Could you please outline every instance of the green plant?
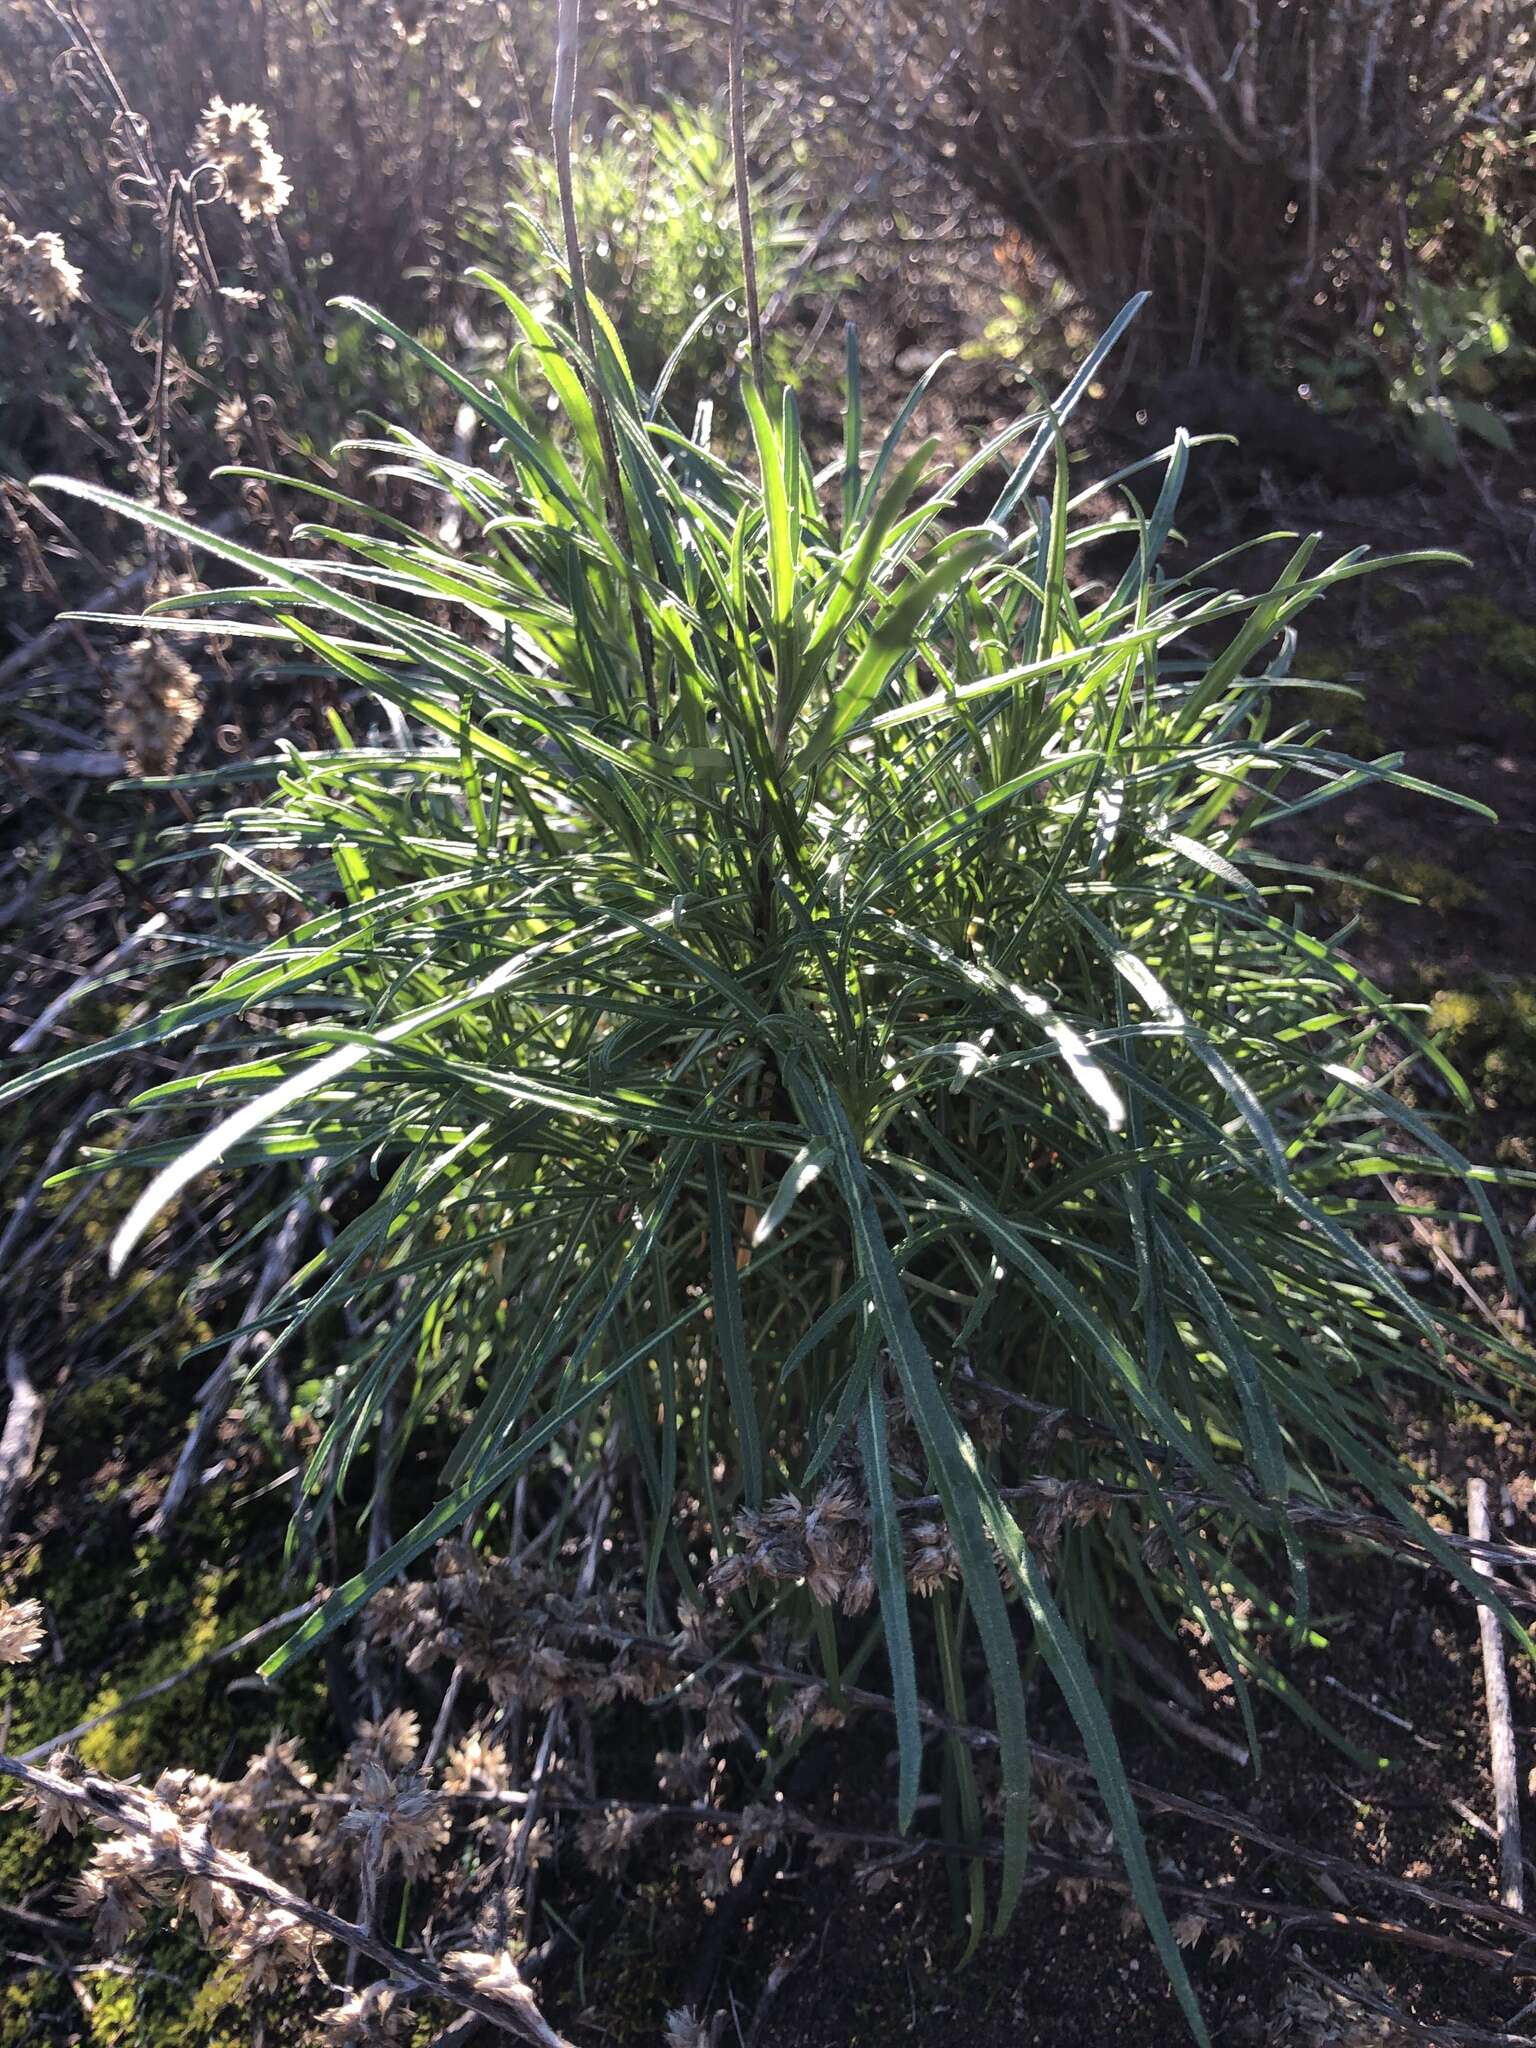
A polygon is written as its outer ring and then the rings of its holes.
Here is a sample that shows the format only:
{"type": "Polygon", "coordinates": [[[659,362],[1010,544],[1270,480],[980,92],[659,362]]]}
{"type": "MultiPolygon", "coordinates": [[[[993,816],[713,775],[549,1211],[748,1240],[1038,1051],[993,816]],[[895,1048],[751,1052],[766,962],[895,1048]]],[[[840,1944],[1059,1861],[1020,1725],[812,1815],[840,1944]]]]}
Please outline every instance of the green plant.
{"type": "Polygon", "coordinates": [[[1536,351],[1521,339],[1521,312],[1536,306],[1536,257],[1527,249],[1528,268],[1512,260],[1494,276],[1444,285],[1410,266],[1398,296],[1384,301],[1367,339],[1353,342],[1332,358],[1303,353],[1296,361],[1307,395],[1324,412],[1343,415],[1356,410],[1361,397],[1379,397],[1399,419],[1424,458],[1442,468],[1455,465],[1467,436],[1505,453],[1514,447],[1497,399],[1505,389],[1529,381],[1536,366],[1536,351]]]}
{"type": "MultiPolygon", "coordinates": [[[[587,283],[620,328],[636,383],[646,393],[654,387],[679,336],[703,319],[699,337],[681,369],[696,391],[726,366],[741,329],[741,266],[730,135],[722,111],[673,99],[656,111],[617,107],[607,127],[574,152],[572,168],[577,214],[588,229],[587,283]]],[[[792,165],[782,165],[753,185],[754,242],[765,288],[770,293],[787,278],[803,243],[792,165]]],[[[529,275],[541,279],[562,268],[556,165],[546,153],[523,152],[519,185],[528,210],[511,219],[529,275]]],[[[558,313],[557,293],[541,285],[527,293],[543,318],[558,313]]]]}
{"type": "Polygon", "coordinates": [[[1004,282],[997,296],[997,309],[985,322],[980,336],[961,348],[965,359],[996,362],[1000,374],[1019,386],[1045,380],[1044,365],[1069,364],[1091,344],[1093,329],[1071,287],[1059,277],[1041,274],[1022,238],[1010,234],[993,251],[1004,282]]]}
{"type": "MultiPolygon", "coordinates": [[[[1464,134],[1446,162],[1412,191],[1399,228],[1362,264],[1369,296],[1358,296],[1332,353],[1302,352],[1293,361],[1313,403],[1329,413],[1347,413],[1364,400],[1384,404],[1397,415],[1426,459],[1442,467],[1456,463],[1467,436],[1504,453],[1513,448],[1505,415],[1536,382],[1536,351],[1525,338],[1536,318],[1536,193],[1529,168],[1536,138],[1518,118],[1518,98],[1507,119],[1485,117],[1464,134]]],[[[1350,312],[1349,300],[1341,300],[1335,312],[1350,312]]]]}
{"type": "MultiPolygon", "coordinates": [[[[621,1437],[640,1480],[608,1568],[632,1575],[651,1610],[698,1601],[707,1564],[748,1626],[759,1581],[816,1638],[830,1684],[883,1647],[900,1728],[899,1819],[912,1824],[924,1765],[917,1674],[936,1653],[950,1707],[964,1703],[971,1635],[986,1664],[1004,1777],[1001,1921],[1020,1895],[1028,1832],[1024,1647],[1052,1673],[1082,1733],[1134,1891],[1197,2037],[1205,2034],[1161,1905],[1095,1668],[1117,1602],[1133,1592],[1208,1629],[1255,1741],[1251,1689],[1281,1685],[1242,1612],[1273,1552],[1290,1573],[1270,1626],[1306,1632],[1307,1558],[1293,1509],[1360,1487],[1464,1584],[1479,1582],[1414,1508],[1381,1428],[1389,1380],[1457,1387],[1445,1350],[1516,1374],[1518,1356],[1410,1295],[1365,1244],[1382,1161],[1457,1177],[1517,1288],[1481,1179],[1391,1089],[1397,1046],[1415,1044],[1463,1101],[1465,1085],[1371,982],[1303,922],[1304,879],[1262,852],[1264,829],[1374,780],[1418,788],[1395,758],[1353,763],[1286,716],[1295,619],[1367,565],[1357,551],[1317,569],[1315,536],[1253,597],[1160,567],[1187,468],[1185,436],[1165,454],[1152,509],[1117,522],[1133,553],[1115,589],[1085,606],[1067,580],[1069,551],[1104,535],[1072,494],[1060,431],[1129,316],[1114,323],[1052,411],[1017,425],[946,477],[901,442],[920,389],[870,458],[851,335],[843,462],[819,476],[789,395],[776,407],[742,383],[755,461],[741,468],[653,417],[595,307],[596,366],[507,287],[493,285],[523,336],[522,356],[479,388],[376,312],[353,309],[483,416],[498,453],[473,468],[394,428],[376,446],[461,510],[461,553],[394,523],[313,530],[314,559],[274,559],[84,484],[52,481],[229,563],[237,586],[170,601],[149,628],[262,635],[322,666],[393,722],[377,740],[334,717],[331,749],[270,760],[271,797],[207,825],[286,906],[282,936],[235,953],[193,998],[12,1088],[193,1034],[210,1048],[197,1072],[143,1093],[156,1133],[116,1162],[155,1169],[116,1240],[120,1263],[166,1203],[213,1164],[300,1159],[346,1198],[334,1240],[287,1292],[287,1335],[346,1300],[359,1336],[337,1361],[326,1432],[304,1482],[309,1514],[380,1491],[431,1417],[458,1429],[434,1509],[308,1621],[268,1669],[282,1669],[452,1529],[488,1534],[521,1474],[572,1489],[621,1437]],[[1023,440],[984,524],[947,530],[959,492],[1023,440]],[[596,390],[620,452],[620,541],[610,525],[596,390]]],[[[964,1834],[980,1825],[970,1754],[956,1742],[943,1762],[964,1834]]]]}

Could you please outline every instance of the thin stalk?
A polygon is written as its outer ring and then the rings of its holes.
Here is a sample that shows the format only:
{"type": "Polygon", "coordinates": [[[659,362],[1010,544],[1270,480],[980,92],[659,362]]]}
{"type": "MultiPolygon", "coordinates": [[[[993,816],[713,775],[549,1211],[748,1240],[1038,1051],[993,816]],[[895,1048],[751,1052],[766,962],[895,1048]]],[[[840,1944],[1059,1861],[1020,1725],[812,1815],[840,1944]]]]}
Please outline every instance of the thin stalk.
{"type": "Polygon", "coordinates": [[[829,1695],[832,1705],[840,1710],[844,1707],[843,1683],[838,1653],[835,1625],[830,1607],[816,1601],[814,1605],[814,1620],[823,1668],[829,1687],[829,1695]]]}
{"type": "MultiPolygon", "coordinates": [[[[967,1874],[969,1893],[968,1930],[962,1965],[969,1960],[979,1943],[985,1926],[985,1880],[982,1865],[975,1852],[981,1840],[981,1812],[970,1748],[961,1737],[952,1733],[946,1737],[946,1755],[954,1789],[960,1827],[967,1854],[967,1874]]],[[[946,1588],[939,1586],[933,1596],[935,1627],[946,1713],[952,1723],[964,1722],[966,1705],[960,1659],[961,1622],[956,1621],[946,1588]]]]}
{"type": "Polygon", "coordinates": [[[747,0],[733,0],[729,57],[729,114],[733,159],[734,184],[741,244],[745,301],[753,379],[760,393],[766,393],[766,373],[753,228],[746,142],[744,94],[744,58],[747,0]]]}
{"type": "Polygon", "coordinates": [[[653,743],[660,739],[660,716],[653,668],[651,640],[637,589],[626,520],[622,470],[612,419],[599,372],[574,195],[572,151],[580,24],[580,0],[559,0],[551,129],[566,255],[572,290],[577,337],[590,367],[592,401],[606,471],[608,520],[614,540],[628,567],[630,611],[642,668],[650,736],[653,743]]]}

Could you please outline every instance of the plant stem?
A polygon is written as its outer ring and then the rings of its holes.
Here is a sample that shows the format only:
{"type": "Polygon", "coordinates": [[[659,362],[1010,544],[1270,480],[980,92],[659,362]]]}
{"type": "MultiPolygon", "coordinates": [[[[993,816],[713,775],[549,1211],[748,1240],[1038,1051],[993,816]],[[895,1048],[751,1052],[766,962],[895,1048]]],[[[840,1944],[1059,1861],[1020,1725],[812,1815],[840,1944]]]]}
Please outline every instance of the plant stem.
{"type": "Polygon", "coordinates": [[[594,412],[606,473],[609,525],[618,550],[628,566],[630,611],[644,680],[650,738],[654,744],[660,737],[660,719],[652,659],[651,638],[640,602],[625,515],[623,477],[613,422],[599,371],[574,194],[572,150],[580,25],[580,0],[559,0],[551,127],[566,255],[571,284],[577,338],[588,361],[594,412]]]}
{"type": "Polygon", "coordinates": [[[766,374],[751,207],[746,141],[743,73],[747,0],[733,0],[729,60],[729,116],[733,157],[734,183],[741,243],[745,299],[753,379],[760,393],[766,392],[766,374]]]}

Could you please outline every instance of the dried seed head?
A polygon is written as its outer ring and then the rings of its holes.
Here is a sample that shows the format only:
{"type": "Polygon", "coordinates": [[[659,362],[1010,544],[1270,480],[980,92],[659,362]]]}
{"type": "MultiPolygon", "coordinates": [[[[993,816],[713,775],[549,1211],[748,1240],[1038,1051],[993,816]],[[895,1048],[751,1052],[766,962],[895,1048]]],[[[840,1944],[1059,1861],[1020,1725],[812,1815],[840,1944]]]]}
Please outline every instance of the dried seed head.
{"type": "Polygon", "coordinates": [[[802,1734],[808,1722],[814,1721],[825,1695],[825,1688],[819,1684],[808,1684],[790,1693],[773,1718],[773,1729],[783,1743],[793,1742],[802,1734]]]}
{"type": "Polygon", "coordinates": [[[950,1533],[941,1522],[914,1522],[906,1528],[906,1569],[909,1584],[914,1592],[922,1596],[930,1595],[945,1581],[959,1576],[959,1560],[950,1533]]]}
{"type": "Polygon", "coordinates": [[[704,1739],[710,1748],[724,1748],[749,1734],[736,1709],[729,1685],[721,1685],[709,1692],[706,1698],[704,1739]]]}
{"type": "Polygon", "coordinates": [[[1113,1842],[1109,1829],[1078,1796],[1064,1777],[1049,1765],[1039,1764],[1036,1768],[1036,1811],[1042,1833],[1060,1832],[1074,1849],[1095,1854],[1107,1854],[1113,1842]]]}
{"type": "Polygon", "coordinates": [[[721,1560],[710,1573],[710,1585],[720,1599],[728,1599],[745,1588],[756,1574],[753,1556],[750,1552],[736,1552],[721,1560]]]}
{"type": "Polygon", "coordinates": [[[277,219],[290,199],[292,188],[284,173],[282,159],[273,148],[266,118],[259,108],[249,103],[228,103],[216,97],[204,111],[194,142],[194,152],[201,161],[213,165],[221,175],[223,195],[248,224],[260,219],[277,219]]]}
{"type": "Polygon", "coordinates": [[[371,1760],[363,1763],[354,1793],[354,1803],[341,1824],[344,1833],[360,1838],[364,1858],[384,1862],[397,1857],[407,1876],[418,1876],[428,1869],[448,1838],[451,1827],[434,1794],[409,1770],[394,1777],[381,1763],[371,1760]]]}
{"type": "Polygon", "coordinates": [[[178,1820],[185,1824],[205,1820],[231,1788],[207,1775],[184,1769],[162,1772],[152,1787],[152,1798],[172,1811],[178,1820]]]}
{"type": "Polygon", "coordinates": [[[395,1709],[375,1722],[359,1722],[357,1735],[348,1754],[354,1769],[360,1770],[369,1762],[377,1763],[389,1770],[399,1770],[414,1761],[420,1745],[420,1725],[418,1716],[409,1709],[395,1709]]]}
{"type": "Polygon", "coordinates": [[[225,399],[215,408],[214,419],[215,431],[220,440],[237,449],[243,444],[249,425],[249,414],[244,400],[237,395],[225,399]]]}
{"type": "Polygon", "coordinates": [[[172,773],[201,712],[201,687],[196,672],[171,647],[162,635],[136,639],[113,664],[106,714],[108,728],[129,770],[136,775],[172,773]]]}
{"type": "Polygon", "coordinates": [[[243,1910],[239,1895],[226,1885],[200,1874],[191,1874],[178,1891],[178,1906],[193,1916],[205,1940],[211,1939],[217,1930],[233,1921],[243,1910]]]}
{"type": "Polygon", "coordinates": [[[174,1867],[154,1844],[137,1837],[120,1837],[99,1843],[84,1871],[73,1880],[66,1896],[65,1911],[75,1917],[92,1918],[97,1942],[109,1953],[118,1949],[129,1935],[142,1929],[148,1914],[168,1901],[174,1882],[174,1867]]]}
{"type": "Polygon", "coordinates": [[[43,1610],[40,1600],[30,1599],[12,1604],[0,1599],[0,1665],[15,1665],[28,1661],[35,1656],[44,1639],[43,1610]]]}
{"type": "Polygon", "coordinates": [[[665,2048],[712,2048],[716,2038],[716,2030],[689,2007],[671,2009],[665,2016],[665,2048]]]}
{"type": "Polygon", "coordinates": [[[685,1600],[680,1603],[678,1611],[678,1629],[672,1640],[672,1647],[679,1656],[690,1662],[705,1662],[720,1646],[720,1617],[704,1607],[685,1600]]]}
{"type": "Polygon", "coordinates": [[[430,1599],[429,1589],[418,1582],[405,1581],[381,1588],[368,1603],[362,1618],[362,1625],[370,1642],[384,1642],[397,1649],[405,1649],[416,1639],[421,1625],[420,1618],[430,1599]]]}
{"type": "Polygon", "coordinates": [[[302,1761],[297,1740],[274,1734],[263,1749],[250,1756],[238,1787],[257,1812],[273,1798],[312,1788],[316,1782],[314,1774],[302,1761]]]}
{"type": "Polygon", "coordinates": [[[852,1617],[865,1613],[873,1603],[877,1589],[873,1565],[866,1557],[858,1566],[844,1587],[841,1602],[842,1611],[852,1617]]]}
{"type": "Polygon", "coordinates": [[[28,309],[41,324],[50,325],[82,297],[81,272],[68,260],[62,238],[48,231],[28,238],[20,234],[12,221],[0,215],[0,297],[28,309]]]}
{"type": "Polygon", "coordinates": [[[493,1955],[477,1951],[452,1951],[443,1958],[443,1967],[446,1974],[481,1995],[498,2001],[512,2010],[524,2013],[537,2012],[533,1995],[521,1974],[511,1949],[504,1949],[493,1955]]]}
{"type": "Polygon", "coordinates": [[[745,1875],[745,1864],[743,1854],[733,1839],[727,1838],[719,1841],[698,1841],[684,1853],[683,1862],[696,1873],[701,1894],[706,1900],[720,1900],[742,1882],[745,1875]]]}
{"type": "Polygon", "coordinates": [[[619,1807],[586,1814],[577,1827],[578,1846],[585,1861],[598,1874],[611,1877],[619,1874],[632,1848],[648,1824],[648,1817],[637,1814],[631,1809],[619,1807]]]}
{"type": "MultiPolygon", "coordinates": [[[[829,1482],[808,1507],[792,1494],[781,1495],[760,1512],[745,1511],[737,1517],[736,1526],[743,1548],[716,1567],[711,1575],[712,1588],[724,1598],[758,1575],[772,1580],[803,1579],[814,1600],[828,1606],[844,1601],[868,1559],[868,1533],[864,1507],[850,1481],[839,1477],[829,1482]]],[[[866,1607],[870,1597],[860,1581],[852,1597],[866,1607]]]]}
{"type": "Polygon", "coordinates": [[[503,1745],[488,1740],[476,1729],[450,1747],[446,1756],[442,1782],[443,1791],[450,1794],[478,1793],[499,1794],[509,1790],[512,1780],[512,1770],[503,1745]]]}
{"type": "Polygon", "coordinates": [[[413,47],[424,41],[427,27],[437,11],[437,0],[391,0],[390,11],[395,31],[402,41],[413,47]]]}
{"type": "Polygon", "coordinates": [[[247,1990],[268,1991],[284,1983],[293,1974],[309,1975],[313,1968],[317,1936],[314,1930],[286,1909],[266,1910],[253,1905],[246,1908],[238,1924],[230,1928],[224,1946],[230,1962],[247,1990]]]}
{"type": "Polygon", "coordinates": [[[319,2020],[320,2035],[327,2048],[387,2048],[407,2037],[411,2017],[400,1992],[384,1982],[374,1982],[346,1999],[343,2003],[322,2014],[319,2020]]]}
{"type": "Polygon", "coordinates": [[[44,1841],[48,1840],[61,1829],[71,1836],[76,1835],[86,1815],[86,1809],[64,1789],[78,1781],[81,1768],[69,1748],[55,1751],[48,1760],[45,1775],[58,1783],[61,1789],[57,1793],[42,1787],[27,1786],[11,1804],[31,1811],[37,1828],[44,1841]]]}
{"type": "Polygon", "coordinates": [[[785,1813],[782,1807],[753,1802],[744,1808],[737,1845],[740,1852],[772,1853],[782,1846],[785,1813]]]}

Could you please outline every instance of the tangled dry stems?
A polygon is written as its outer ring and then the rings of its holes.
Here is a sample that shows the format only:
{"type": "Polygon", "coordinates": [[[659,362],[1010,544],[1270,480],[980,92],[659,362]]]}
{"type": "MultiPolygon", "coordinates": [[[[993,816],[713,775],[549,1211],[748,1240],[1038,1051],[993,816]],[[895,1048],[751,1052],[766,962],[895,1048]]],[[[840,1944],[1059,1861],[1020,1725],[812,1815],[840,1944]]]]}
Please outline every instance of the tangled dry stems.
{"type": "Polygon", "coordinates": [[[1304,332],[1339,324],[1351,280],[1377,273],[1383,242],[1396,243],[1406,196],[1438,169],[1463,133],[1509,116],[1517,128],[1529,94],[1536,43],[1520,10],[1496,0],[1324,0],[1283,7],[1229,6],[1222,0],[1096,0],[1065,12],[1030,0],[898,1],[889,16],[834,2],[810,20],[792,9],[787,34],[804,76],[894,143],[914,149],[939,177],[957,176],[1023,235],[1022,260],[1040,256],[1103,321],[1136,289],[1155,283],[1158,306],[1139,343],[1165,370],[1257,346],[1278,321],[1304,332]]]}

